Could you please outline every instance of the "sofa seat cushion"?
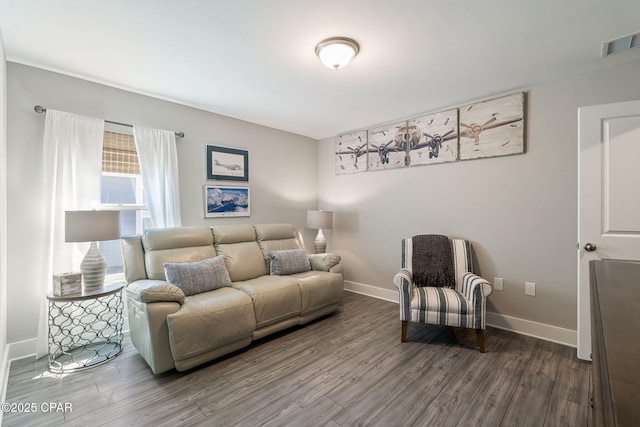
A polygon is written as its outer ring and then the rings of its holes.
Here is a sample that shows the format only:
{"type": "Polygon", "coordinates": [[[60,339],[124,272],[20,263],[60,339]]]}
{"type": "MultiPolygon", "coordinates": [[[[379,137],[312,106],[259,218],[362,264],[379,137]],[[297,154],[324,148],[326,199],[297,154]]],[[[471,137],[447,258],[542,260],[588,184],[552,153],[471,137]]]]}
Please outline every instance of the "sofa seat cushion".
{"type": "Polygon", "coordinates": [[[471,311],[470,303],[462,294],[453,289],[442,287],[415,287],[412,293],[412,298],[410,303],[411,309],[419,309],[431,312],[442,313],[455,313],[466,314],[471,311]]]}
{"type": "Polygon", "coordinates": [[[242,291],[249,295],[253,301],[255,313],[256,327],[261,328],[300,314],[301,304],[301,295],[298,280],[290,276],[282,276],[267,275],[241,282],[234,282],[233,287],[242,291]]]}
{"type": "Polygon", "coordinates": [[[252,300],[247,294],[231,287],[227,287],[186,297],[183,304],[178,311],[167,316],[170,343],[173,356],[176,361],[183,360],[252,336],[256,326],[252,300]]]}
{"type": "Polygon", "coordinates": [[[468,328],[481,321],[481,310],[474,311],[473,307],[470,301],[462,294],[453,289],[445,287],[414,287],[412,291],[412,297],[410,302],[411,316],[411,321],[424,323],[453,326],[468,328]]]}
{"type": "Polygon", "coordinates": [[[298,280],[301,293],[301,313],[304,314],[341,301],[343,296],[344,288],[343,278],[341,274],[319,271],[306,271],[308,272],[299,273],[288,276],[298,280]]]}

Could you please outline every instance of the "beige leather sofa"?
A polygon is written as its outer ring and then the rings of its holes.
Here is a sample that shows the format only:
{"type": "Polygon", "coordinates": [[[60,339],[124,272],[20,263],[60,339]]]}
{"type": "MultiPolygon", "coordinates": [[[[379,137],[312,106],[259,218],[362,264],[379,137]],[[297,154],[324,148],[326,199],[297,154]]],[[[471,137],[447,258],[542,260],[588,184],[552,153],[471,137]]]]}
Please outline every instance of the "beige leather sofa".
{"type": "Polygon", "coordinates": [[[344,285],[339,258],[331,254],[309,255],[311,270],[288,275],[271,275],[268,252],[272,251],[305,248],[300,235],[291,224],[266,224],[260,225],[240,224],[209,227],[186,227],[148,230],[143,236],[123,237],[122,242],[125,270],[128,314],[131,340],[138,351],[156,374],[175,368],[183,371],[249,345],[254,340],[295,325],[303,324],[338,309],[343,295],[344,285]],[[179,288],[166,281],[163,264],[202,261],[222,254],[233,286],[188,296],[179,288]]]}

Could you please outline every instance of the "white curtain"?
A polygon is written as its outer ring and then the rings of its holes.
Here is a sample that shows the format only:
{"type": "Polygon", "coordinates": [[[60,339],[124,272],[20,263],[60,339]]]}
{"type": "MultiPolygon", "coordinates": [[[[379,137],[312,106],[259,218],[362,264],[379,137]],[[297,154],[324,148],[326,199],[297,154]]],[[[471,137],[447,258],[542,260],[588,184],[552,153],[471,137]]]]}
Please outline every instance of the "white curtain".
{"type": "Polygon", "coordinates": [[[134,126],[134,137],[140,165],[144,189],[154,227],[160,228],[181,226],[180,200],[179,195],[178,165],[175,132],[134,126]]]}
{"type": "Polygon", "coordinates": [[[78,269],[82,255],[75,244],[65,243],[64,232],[65,210],[97,209],[100,202],[100,190],[102,151],[104,132],[104,120],[80,116],[74,114],[47,109],[43,142],[43,229],[44,247],[41,283],[41,305],[38,329],[37,350],[37,358],[48,354],[48,304],[45,295],[52,290],[52,274],[78,269]]]}

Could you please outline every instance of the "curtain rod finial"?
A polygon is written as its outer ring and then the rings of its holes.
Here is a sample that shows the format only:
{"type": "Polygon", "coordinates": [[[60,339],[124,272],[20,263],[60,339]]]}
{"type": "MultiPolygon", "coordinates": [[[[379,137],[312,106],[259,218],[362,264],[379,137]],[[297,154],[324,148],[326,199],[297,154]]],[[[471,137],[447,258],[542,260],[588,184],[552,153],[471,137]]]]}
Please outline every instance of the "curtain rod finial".
{"type": "Polygon", "coordinates": [[[35,105],[37,106],[34,106],[34,111],[37,113],[45,113],[47,109],[39,105],[35,105]]]}

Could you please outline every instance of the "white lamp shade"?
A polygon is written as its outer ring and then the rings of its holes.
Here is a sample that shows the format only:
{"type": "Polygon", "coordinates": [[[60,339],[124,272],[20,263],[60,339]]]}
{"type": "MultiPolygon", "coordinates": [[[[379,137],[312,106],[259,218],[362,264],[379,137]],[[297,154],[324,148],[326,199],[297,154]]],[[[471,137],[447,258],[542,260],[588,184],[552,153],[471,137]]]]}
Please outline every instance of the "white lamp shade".
{"type": "Polygon", "coordinates": [[[345,66],[356,56],[359,51],[359,47],[358,43],[351,39],[342,37],[332,37],[334,38],[325,39],[316,46],[316,54],[324,65],[329,68],[336,70],[345,66]]]}
{"type": "Polygon", "coordinates": [[[307,213],[307,227],[313,229],[331,229],[333,225],[333,211],[312,210],[308,210],[307,213]]]}
{"type": "Polygon", "coordinates": [[[113,240],[121,238],[119,211],[107,211],[90,210],[86,211],[65,211],[65,242],[91,242],[113,240]]]}

